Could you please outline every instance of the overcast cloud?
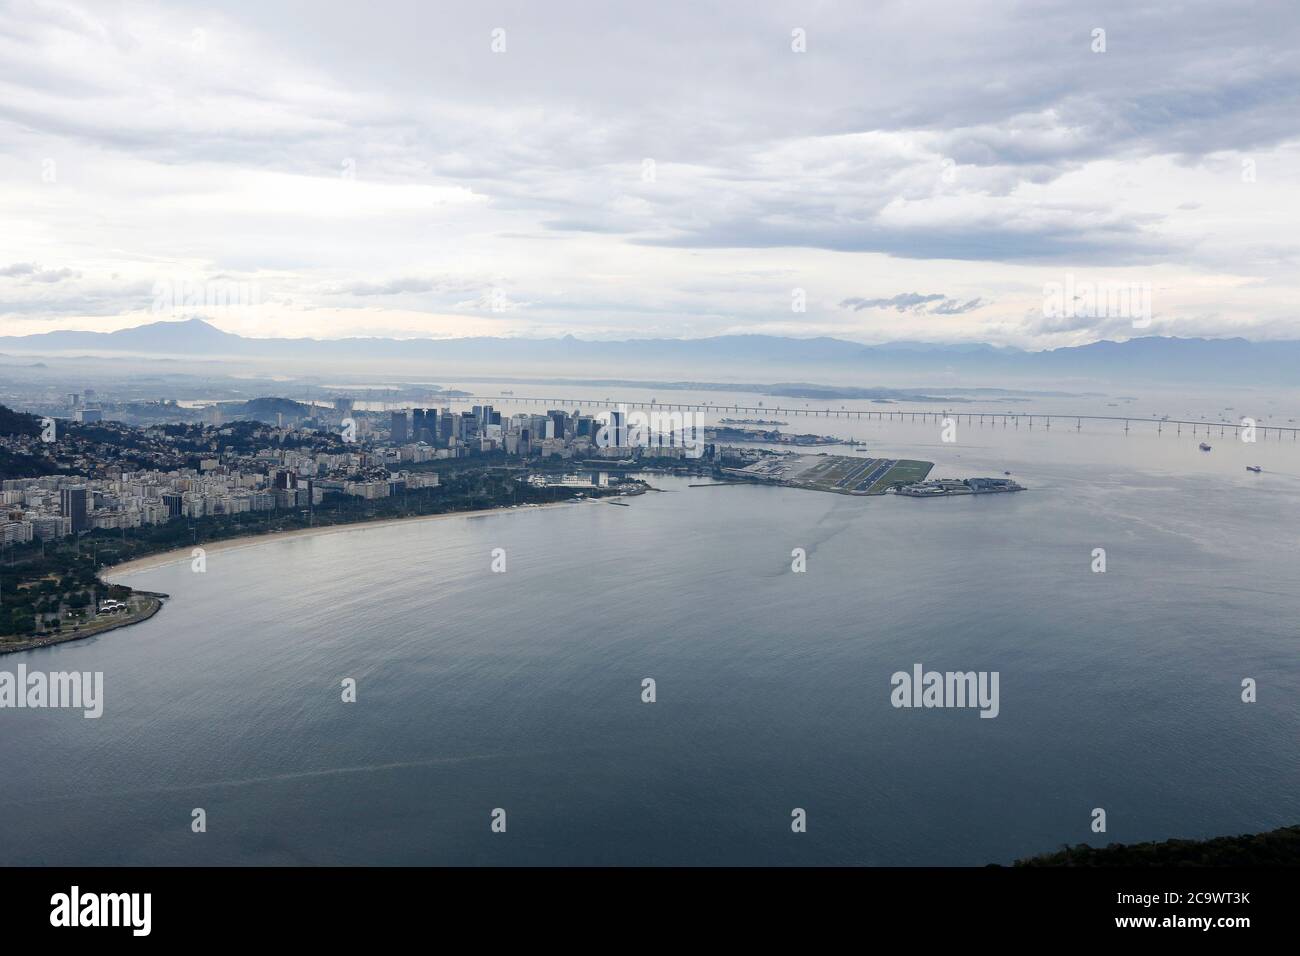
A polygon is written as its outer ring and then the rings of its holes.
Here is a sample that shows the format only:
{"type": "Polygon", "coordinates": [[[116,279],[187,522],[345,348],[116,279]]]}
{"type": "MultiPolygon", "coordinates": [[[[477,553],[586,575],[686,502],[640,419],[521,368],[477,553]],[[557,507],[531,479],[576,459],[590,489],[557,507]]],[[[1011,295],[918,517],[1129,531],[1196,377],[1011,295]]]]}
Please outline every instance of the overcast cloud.
{"type": "Polygon", "coordinates": [[[1296,216],[1300,201],[1300,11],[1290,2],[839,2],[774,4],[445,3],[55,3],[15,0],[0,6],[0,335],[68,328],[112,329],[179,315],[154,312],[158,282],[255,284],[256,300],[202,313],[221,328],[251,335],[577,335],[587,337],[697,336],[737,332],[838,336],[872,342],[917,338],[1044,347],[1143,334],[1299,337],[1296,216]],[[1142,283],[1152,291],[1151,325],[1043,317],[1044,286],[1067,281],[1142,283]]]}

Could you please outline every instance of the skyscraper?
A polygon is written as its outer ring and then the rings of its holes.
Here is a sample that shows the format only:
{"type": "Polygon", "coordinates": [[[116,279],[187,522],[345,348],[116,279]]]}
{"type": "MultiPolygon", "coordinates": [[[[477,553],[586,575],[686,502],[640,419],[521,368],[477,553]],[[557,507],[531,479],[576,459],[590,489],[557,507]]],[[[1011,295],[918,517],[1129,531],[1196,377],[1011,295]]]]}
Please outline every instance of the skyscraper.
{"type": "Polygon", "coordinates": [[[64,517],[70,519],[72,533],[76,534],[89,529],[88,489],[84,486],[61,489],[60,496],[61,512],[64,517]]]}
{"type": "Polygon", "coordinates": [[[405,410],[396,410],[391,413],[391,441],[395,443],[405,442],[408,437],[408,423],[405,410]]]}
{"type": "Polygon", "coordinates": [[[627,436],[626,413],[622,411],[610,411],[609,432],[611,447],[624,447],[627,442],[627,436]]]}
{"type": "Polygon", "coordinates": [[[562,438],[566,437],[568,430],[567,426],[568,420],[568,414],[562,410],[556,410],[552,409],[547,411],[547,416],[554,422],[553,436],[557,438],[562,438]]]}

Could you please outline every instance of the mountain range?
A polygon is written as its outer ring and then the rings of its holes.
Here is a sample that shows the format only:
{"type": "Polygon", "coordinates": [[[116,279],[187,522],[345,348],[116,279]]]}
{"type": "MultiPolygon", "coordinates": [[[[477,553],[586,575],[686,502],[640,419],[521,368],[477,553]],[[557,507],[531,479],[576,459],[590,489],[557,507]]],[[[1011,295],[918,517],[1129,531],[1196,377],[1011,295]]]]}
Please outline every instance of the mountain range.
{"type": "Polygon", "coordinates": [[[1012,378],[1056,383],[1064,380],[1290,386],[1300,384],[1300,341],[1150,337],[1036,351],[980,344],[947,345],[909,342],[869,345],[830,337],[796,338],[760,335],[733,335],[694,339],[589,340],[574,338],[509,338],[401,339],[370,337],[331,339],[297,338],[250,338],[226,332],[201,319],[162,321],[108,333],[71,331],[0,337],[0,351],[23,354],[80,353],[181,357],[206,360],[231,359],[288,363],[370,364],[435,363],[442,370],[542,369],[559,375],[577,370],[605,376],[658,371],[801,368],[869,375],[874,379],[924,376],[933,381],[963,379],[993,383],[1012,378]]]}

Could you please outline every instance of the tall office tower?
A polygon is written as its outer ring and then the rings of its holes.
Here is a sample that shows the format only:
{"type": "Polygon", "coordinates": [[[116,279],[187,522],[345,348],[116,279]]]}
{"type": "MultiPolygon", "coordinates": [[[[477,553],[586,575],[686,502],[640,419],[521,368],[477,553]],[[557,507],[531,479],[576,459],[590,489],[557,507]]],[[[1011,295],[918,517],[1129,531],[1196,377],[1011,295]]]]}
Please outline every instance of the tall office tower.
{"type": "Polygon", "coordinates": [[[627,440],[627,434],[626,413],[621,411],[610,411],[609,432],[611,446],[616,447],[625,447],[627,440]]]}
{"type": "Polygon", "coordinates": [[[391,441],[394,443],[402,443],[407,441],[408,433],[408,423],[405,410],[396,410],[391,413],[391,441]]]}
{"type": "Polygon", "coordinates": [[[483,406],[476,405],[471,407],[471,414],[476,422],[481,425],[483,422],[483,406]]]}
{"type": "Polygon", "coordinates": [[[567,436],[568,428],[568,415],[556,408],[551,408],[546,412],[547,418],[555,422],[555,432],[553,437],[558,438],[563,438],[567,436]]]}
{"type": "Polygon", "coordinates": [[[61,515],[71,520],[71,531],[75,534],[88,529],[89,525],[88,489],[84,486],[79,487],[63,488],[60,493],[61,515]]]}
{"type": "Polygon", "coordinates": [[[482,407],[478,417],[480,428],[481,433],[486,426],[493,423],[494,412],[492,405],[486,405],[482,407]]]}
{"type": "Polygon", "coordinates": [[[353,412],[354,406],[354,398],[338,397],[334,399],[334,410],[345,416],[349,415],[353,412]]]}
{"type": "Polygon", "coordinates": [[[461,441],[466,441],[474,437],[477,432],[477,421],[472,412],[462,412],[459,418],[457,436],[461,441]]]}
{"type": "Polygon", "coordinates": [[[443,408],[438,418],[438,425],[437,432],[440,443],[445,445],[448,442],[455,436],[456,423],[455,418],[450,408],[443,408]]]}
{"type": "Polygon", "coordinates": [[[427,427],[425,419],[425,410],[420,408],[413,408],[412,412],[411,429],[410,436],[413,441],[429,441],[421,434],[427,427]]]}

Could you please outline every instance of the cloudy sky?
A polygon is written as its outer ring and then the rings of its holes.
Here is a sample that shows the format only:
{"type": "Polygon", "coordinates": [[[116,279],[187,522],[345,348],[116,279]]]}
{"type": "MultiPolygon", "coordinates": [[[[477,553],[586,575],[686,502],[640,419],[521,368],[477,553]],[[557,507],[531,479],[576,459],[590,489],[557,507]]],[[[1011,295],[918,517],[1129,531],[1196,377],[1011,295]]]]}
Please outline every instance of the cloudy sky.
{"type": "Polygon", "coordinates": [[[259,336],[575,335],[591,338],[686,337],[746,332],[883,341],[981,341],[1038,348],[1149,334],[1300,338],[1300,10],[1293,2],[802,2],[349,2],[0,2],[0,335],[73,328],[107,330],[199,314],[226,330],[259,336]],[[1140,288],[1150,293],[1149,322],[1096,307],[1045,314],[1046,288],[1140,288]]]}

